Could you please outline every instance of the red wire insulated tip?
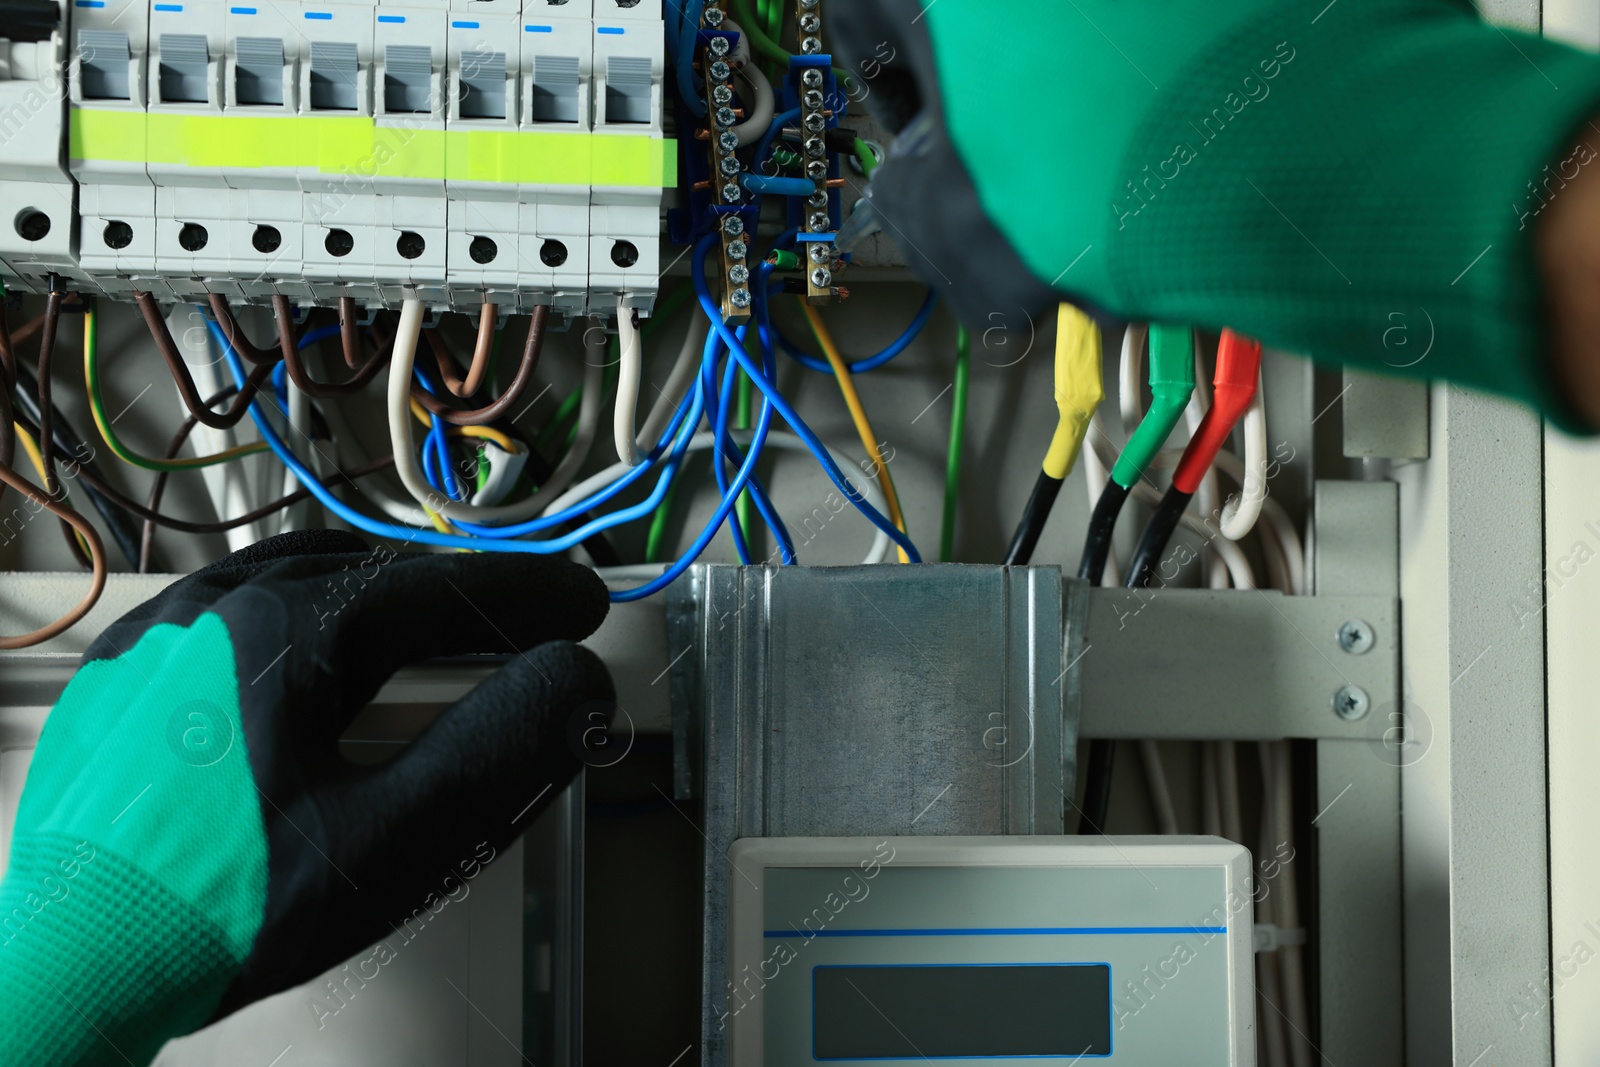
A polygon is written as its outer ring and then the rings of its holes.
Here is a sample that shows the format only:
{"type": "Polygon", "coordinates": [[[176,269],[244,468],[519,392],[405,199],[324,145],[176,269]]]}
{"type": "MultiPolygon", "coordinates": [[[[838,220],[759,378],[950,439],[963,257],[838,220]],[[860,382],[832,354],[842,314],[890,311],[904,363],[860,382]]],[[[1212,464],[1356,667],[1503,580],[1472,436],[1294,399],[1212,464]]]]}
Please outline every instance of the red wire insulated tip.
{"type": "Polygon", "coordinates": [[[1225,329],[1221,333],[1214,378],[1212,405],[1186,448],[1173,476],[1172,485],[1185,494],[1194,494],[1218,452],[1252,402],[1258,385],[1262,348],[1259,342],[1225,329]]]}

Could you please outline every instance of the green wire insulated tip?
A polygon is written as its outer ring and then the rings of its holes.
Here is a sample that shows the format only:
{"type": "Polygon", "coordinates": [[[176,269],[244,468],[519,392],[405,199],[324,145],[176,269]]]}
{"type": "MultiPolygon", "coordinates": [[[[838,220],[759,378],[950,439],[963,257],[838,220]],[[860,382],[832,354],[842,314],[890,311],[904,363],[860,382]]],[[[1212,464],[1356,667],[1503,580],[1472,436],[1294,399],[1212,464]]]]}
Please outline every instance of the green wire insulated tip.
{"type": "Polygon", "coordinates": [[[1124,489],[1131,489],[1142,476],[1182,417],[1195,388],[1193,333],[1190,327],[1165,324],[1152,324],[1149,328],[1149,380],[1152,396],[1151,405],[1112,470],[1111,478],[1124,489]]]}
{"type": "Polygon", "coordinates": [[[769,254],[766,261],[781,271],[795,271],[800,269],[801,263],[800,257],[792,251],[780,249],[769,254]]]}
{"type": "Polygon", "coordinates": [[[785,169],[797,167],[803,162],[802,157],[799,153],[784,146],[776,146],[772,152],[772,160],[778,166],[785,169]]]}

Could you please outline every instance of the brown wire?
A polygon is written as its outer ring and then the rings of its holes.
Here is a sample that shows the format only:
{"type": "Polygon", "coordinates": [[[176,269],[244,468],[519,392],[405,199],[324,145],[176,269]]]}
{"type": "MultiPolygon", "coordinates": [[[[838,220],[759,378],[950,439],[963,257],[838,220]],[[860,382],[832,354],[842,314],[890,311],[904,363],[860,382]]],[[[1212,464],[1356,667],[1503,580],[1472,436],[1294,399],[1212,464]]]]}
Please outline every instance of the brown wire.
{"type": "Polygon", "coordinates": [[[472,361],[464,381],[458,374],[458,366],[434,335],[437,331],[430,332],[430,346],[433,350],[440,375],[445,385],[455,397],[466,399],[475,396],[484,385],[493,351],[494,329],[498,314],[498,305],[485,302],[481,307],[477,338],[472,361]]]}
{"type": "MultiPolygon", "coordinates": [[[[44,474],[44,490],[54,499],[61,500],[66,496],[55,471],[55,444],[53,430],[53,411],[51,369],[64,293],[53,287],[47,298],[41,337],[37,376],[40,407],[40,438],[38,442],[44,474]]],[[[58,525],[74,559],[80,566],[92,566],[94,562],[74,533],[74,523],[64,518],[58,525]]]]}
{"type": "Polygon", "coordinates": [[[280,348],[261,348],[253,344],[240,328],[230,309],[226,299],[221,294],[213,293],[208,295],[210,307],[225,337],[236,352],[252,363],[259,365],[273,365],[283,358],[281,332],[279,338],[280,348]]]}
{"type": "Polygon", "coordinates": [[[338,311],[341,342],[346,365],[353,370],[361,365],[358,313],[356,302],[353,297],[343,296],[339,298],[338,311]]]}
{"type": "Polygon", "coordinates": [[[0,636],[0,650],[14,650],[37,645],[57,636],[81,621],[100,599],[106,582],[107,566],[104,547],[96,528],[76,511],[51,498],[8,465],[0,465],[0,482],[22,494],[39,507],[50,511],[84,538],[89,547],[92,570],[90,588],[76,606],[52,623],[26,634],[14,636],[0,636]]]}
{"type": "MultiPolygon", "coordinates": [[[[283,359],[289,377],[298,389],[310,397],[323,398],[346,396],[359,392],[365,388],[388,362],[390,351],[382,348],[355,370],[350,379],[340,383],[326,383],[313,380],[301,360],[297,342],[294,335],[290,302],[286,296],[276,295],[273,299],[283,359]]],[[[341,337],[346,328],[341,321],[341,337]]]]}
{"type": "Polygon", "coordinates": [[[239,393],[233,405],[224,412],[214,412],[200,397],[196,384],[154,296],[147,292],[134,292],[134,300],[176,385],[185,406],[198,421],[209,427],[220,430],[231,429],[241,422],[261,385],[268,379],[266,374],[257,379],[255,371],[247,382],[243,393],[239,393]]]}
{"type": "Polygon", "coordinates": [[[412,385],[411,396],[426,409],[452,425],[485,425],[503,418],[514,406],[533,378],[537,370],[545,338],[548,308],[537,305],[532,311],[526,344],[514,378],[502,396],[482,408],[466,411],[451,407],[416,384],[412,385]]]}

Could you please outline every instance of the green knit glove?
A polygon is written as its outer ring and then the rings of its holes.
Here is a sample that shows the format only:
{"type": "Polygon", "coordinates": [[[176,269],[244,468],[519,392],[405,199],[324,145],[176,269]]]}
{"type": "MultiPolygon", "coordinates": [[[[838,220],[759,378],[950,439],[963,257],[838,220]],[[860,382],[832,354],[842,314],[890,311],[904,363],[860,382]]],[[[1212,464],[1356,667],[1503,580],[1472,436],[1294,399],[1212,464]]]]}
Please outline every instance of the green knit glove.
{"type": "Polygon", "coordinates": [[[1486,388],[1533,404],[1560,420],[1565,410],[1543,366],[1539,290],[1530,240],[1539,211],[1596,154],[1578,136],[1600,137],[1587,121],[1600,110],[1600,60],[1565,46],[1484,25],[1467,3],[1450,0],[1173,0],[1159,4],[1106,0],[853,0],[830,9],[836,52],[857,83],[854,95],[900,136],[871,182],[871,200],[885,232],[902,242],[909,264],[977,331],[1027,324],[1061,295],[1120,317],[1234,328],[1284,350],[1486,388]]]}
{"type": "Polygon", "coordinates": [[[578,770],[582,748],[569,740],[609,717],[613,689],[601,663],[587,651],[559,640],[587,637],[608,609],[605,589],[592,572],[561,560],[479,555],[400,555],[345,534],[318,531],[270,539],[186,578],[104,631],[48,718],[31,763],[0,894],[0,1067],[148,1064],[167,1040],[319,974],[380,938],[427,903],[443,872],[471,878],[481,858],[511,841],[578,770]],[[399,757],[380,767],[357,768],[339,758],[336,739],[396,668],[425,656],[522,652],[445,714],[399,757]]]}

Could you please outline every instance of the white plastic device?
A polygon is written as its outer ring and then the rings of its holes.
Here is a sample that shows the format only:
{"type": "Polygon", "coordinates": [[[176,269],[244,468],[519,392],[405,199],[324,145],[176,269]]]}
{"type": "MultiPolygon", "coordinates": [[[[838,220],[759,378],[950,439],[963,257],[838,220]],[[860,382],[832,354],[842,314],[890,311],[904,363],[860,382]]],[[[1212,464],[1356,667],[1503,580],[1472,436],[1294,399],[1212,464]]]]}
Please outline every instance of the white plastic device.
{"type": "Polygon", "coordinates": [[[1137,1067],[1249,1067],[1255,1063],[1250,862],[1248,850],[1222,839],[1197,837],[923,837],[743,839],[729,849],[729,964],[722,1004],[712,1003],[729,1040],[729,1062],[744,1067],[796,1067],[800,1064],[962,1060],[968,1063],[1062,1065],[1100,1061],[1137,1067]]]}

